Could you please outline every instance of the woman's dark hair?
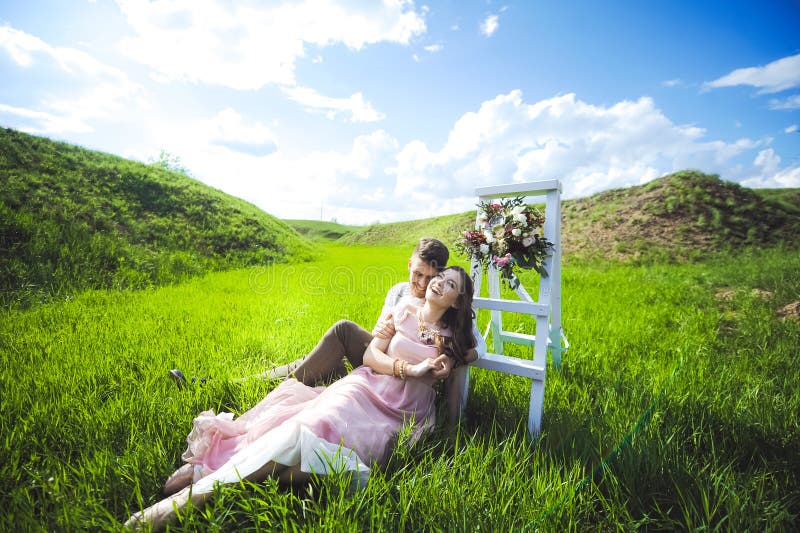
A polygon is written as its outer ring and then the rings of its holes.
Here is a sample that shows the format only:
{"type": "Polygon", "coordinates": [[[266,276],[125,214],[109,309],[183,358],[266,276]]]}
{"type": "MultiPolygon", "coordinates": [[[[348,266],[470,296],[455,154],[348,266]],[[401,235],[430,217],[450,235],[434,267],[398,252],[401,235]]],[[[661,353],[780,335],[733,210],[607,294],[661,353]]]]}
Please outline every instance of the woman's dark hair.
{"type": "Polygon", "coordinates": [[[444,314],[440,320],[452,333],[452,337],[437,336],[437,346],[440,352],[454,358],[458,366],[464,364],[467,350],[476,347],[476,340],[473,334],[473,320],[475,316],[472,306],[473,292],[473,283],[469,274],[462,268],[458,266],[450,266],[443,270],[454,270],[460,274],[461,280],[458,297],[455,308],[449,308],[444,314]]]}

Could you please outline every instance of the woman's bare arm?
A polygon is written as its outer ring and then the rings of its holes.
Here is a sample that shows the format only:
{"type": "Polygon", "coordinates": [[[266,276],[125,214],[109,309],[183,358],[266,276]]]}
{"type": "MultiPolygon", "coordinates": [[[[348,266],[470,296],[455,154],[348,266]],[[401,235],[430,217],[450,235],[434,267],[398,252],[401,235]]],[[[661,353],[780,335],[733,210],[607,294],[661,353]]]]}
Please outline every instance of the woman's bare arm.
{"type": "Polygon", "coordinates": [[[374,371],[381,374],[393,375],[394,362],[394,358],[387,355],[385,352],[389,345],[390,339],[375,337],[368,346],[365,352],[363,360],[364,364],[368,366],[374,371]]]}

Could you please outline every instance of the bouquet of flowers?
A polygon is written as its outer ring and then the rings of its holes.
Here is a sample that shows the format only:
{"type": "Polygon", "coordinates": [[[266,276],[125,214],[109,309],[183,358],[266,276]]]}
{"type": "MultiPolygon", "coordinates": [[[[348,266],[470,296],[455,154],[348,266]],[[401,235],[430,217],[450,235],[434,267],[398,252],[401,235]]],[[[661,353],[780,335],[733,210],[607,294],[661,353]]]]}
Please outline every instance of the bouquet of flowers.
{"type": "Polygon", "coordinates": [[[478,229],[464,232],[464,236],[455,244],[458,249],[473,260],[478,260],[485,269],[490,262],[496,266],[512,289],[516,289],[520,283],[514,272],[515,268],[532,269],[546,276],[542,263],[553,245],[537,232],[544,222],[544,218],[540,211],[525,204],[523,196],[492,203],[478,203],[479,211],[477,222],[478,229]]]}

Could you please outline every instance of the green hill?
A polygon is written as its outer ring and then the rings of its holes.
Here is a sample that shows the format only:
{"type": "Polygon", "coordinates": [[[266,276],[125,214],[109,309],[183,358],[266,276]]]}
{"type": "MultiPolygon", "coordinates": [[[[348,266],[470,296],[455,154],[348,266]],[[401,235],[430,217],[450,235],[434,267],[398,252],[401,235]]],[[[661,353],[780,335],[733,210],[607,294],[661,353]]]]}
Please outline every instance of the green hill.
{"type": "Polygon", "coordinates": [[[204,272],[273,261],[302,260],[311,257],[311,244],[287,225],[251,204],[205,185],[183,174],[7,129],[0,130],[0,305],[23,303],[82,288],[138,287],[171,282],[204,272]]]}
{"type": "Polygon", "coordinates": [[[783,244],[795,249],[800,243],[800,212],[788,207],[792,197],[797,195],[797,189],[787,189],[778,194],[762,193],[697,171],[687,170],[668,175],[643,185],[601,192],[591,197],[564,202],[564,253],[581,256],[626,259],[634,258],[667,259],[686,259],[726,250],[736,250],[746,247],[766,247],[783,244]]]}
{"type": "MultiPolygon", "coordinates": [[[[697,171],[681,171],[655,180],[645,185],[605,191],[586,198],[566,200],[562,203],[562,233],[564,257],[595,258],[629,260],[690,259],[710,253],[750,246],[763,247],[781,243],[795,249],[800,243],[800,189],[749,189],[697,171]]],[[[380,245],[395,244],[413,244],[420,236],[432,236],[452,245],[464,230],[472,227],[475,214],[471,212],[420,220],[368,226],[343,238],[343,242],[380,245]]]]}
{"type": "Polygon", "coordinates": [[[347,244],[394,245],[400,244],[414,246],[421,237],[435,237],[450,245],[466,229],[474,225],[475,217],[474,211],[451,215],[447,215],[424,219],[392,223],[369,225],[344,236],[340,242],[347,244]]]}
{"type": "Polygon", "coordinates": [[[299,233],[309,239],[316,240],[336,240],[355,231],[361,230],[363,226],[345,225],[334,222],[319,221],[311,220],[298,220],[284,219],[283,221],[289,225],[299,233]]]}

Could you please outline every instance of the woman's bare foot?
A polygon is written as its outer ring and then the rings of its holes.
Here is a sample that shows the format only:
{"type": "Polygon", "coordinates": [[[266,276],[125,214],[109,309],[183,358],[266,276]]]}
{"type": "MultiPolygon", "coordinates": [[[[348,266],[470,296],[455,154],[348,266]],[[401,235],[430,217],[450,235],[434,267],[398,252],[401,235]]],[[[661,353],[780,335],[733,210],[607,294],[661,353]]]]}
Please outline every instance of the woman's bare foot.
{"type": "Polygon", "coordinates": [[[125,522],[124,527],[138,531],[147,525],[154,531],[162,530],[175,516],[178,510],[185,508],[190,499],[196,504],[202,503],[208,495],[204,494],[195,495],[191,494],[191,487],[187,487],[170,497],[163,499],[155,504],[140,512],[134,514],[125,522]]]}

